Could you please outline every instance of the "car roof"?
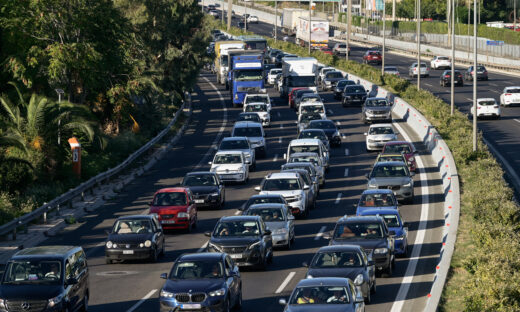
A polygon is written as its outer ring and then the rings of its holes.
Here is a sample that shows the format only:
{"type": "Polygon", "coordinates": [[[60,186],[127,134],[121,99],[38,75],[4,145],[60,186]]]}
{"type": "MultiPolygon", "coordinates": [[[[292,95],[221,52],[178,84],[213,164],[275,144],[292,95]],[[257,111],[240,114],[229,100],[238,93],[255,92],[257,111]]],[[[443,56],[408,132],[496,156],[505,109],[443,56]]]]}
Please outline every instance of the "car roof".
{"type": "Polygon", "coordinates": [[[319,157],[318,153],[314,152],[299,152],[297,153],[293,153],[289,156],[291,157],[306,156],[314,156],[319,157]]]}
{"type": "Polygon", "coordinates": [[[193,171],[195,172],[190,172],[186,174],[186,176],[201,175],[216,175],[216,173],[208,171],[193,171]]]}
{"type": "Polygon", "coordinates": [[[400,141],[390,141],[385,143],[385,145],[397,145],[406,144],[411,146],[412,145],[411,142],[406,141],[402,141],[402,140],[400,141]]]}
{"type": "Polygon", "coordinates": [[[388,189],[369,189],[371,190],[367,190],[363,191],[362,195],[369,194],[393,194],[393,191],[388,189]]]}
{"type": "Polygon", "coordinates": [[[406,164],[402,161],[391,161],[387,162],[379,162],[375,164],[374,163],[374,167],[379,166],[389,166],[387,165],[394,166],[406,166],[406,164]]]}
{"type": "Polygon", "coordinates": [[[204,260],[219,260],[223,257],[224,253],[212,252],[204,252],[202,253],[193,253],[183,254],[178,257],[176,261],[185,261],[204,260]]]}
{"type": "Polygon", "coordinates": [[[300,146],[311,145],[319,145],[321,141],[320,139],[313,139],[307,138],[305,139],[293,139],[289,144],[289,146],[300,145],[300,146]]]}
{"type": "Polygon", "coordinates": [[[261,124],[257,122],[245,121],[238,121],[234,123],[234,128],[238,128],[253,127],[262,127],[262,125],[261,124]]]}
{"type": "Polygon", "coordinates": [[[298,173],[292,172],[287,172],[284,171],[280,172],[271,173],[265,177],[267,178],[265,179],[284,179],[295,178],[299,178],[299,177],[298,173]]]}
{"type": "Polygon", "coordinates": [[[220,218],[219,222],[224,221],[255,221],[262,220],[260,216],[252,216],[240,215],[238,216],[224,216],[220,218]]]}
{"type": "Polygon", "coordinates": [[[361,247],[359,245],[347,244],[342,244],[340,245],[334,245],[321,247],[316,253],[323,252],[343,251],[350,251],[354,250],[357,251],[361,251],[361,247]]]}
{"type": "Polygon", "coordinates": [[[189,189],[185,187],[171,187],[169,188],[163,188],[156,191],[156,195],[158,193],[162,193],[179,192],[185,192],[189,189]]]}
{"type": "Polygon", "coordinates": [[[295,167],[295,170],[297,167],[301,167],[305,166],[314,168],[314,167],[311,162],[298,162],[294,163],[286,163],[281,166],[283,167],[285,166],[289,168],[291,167],[295,167]]]}
{"type": "Polygon", "coordinates": [[[377,216],[353,216],[349,217],[345,216],[338,220],[338,223],[353,223],[360,222],[364,223],[371,222],[384,222],[384,221],[381,217],[377,216]]]}
{"type": "Polygon", "coordinates": [[[216,155],[232,155],[239,154],[243,155],[243,152],[240,150],[223,150],[225,151],[220,150],[222,151],[217,151],[216,155]]]}
{"type": "Polygon", "coordinates": [[[230,141],[243,140],[248,141],[247,137],[236,136],[234,137],[226,137],[221,140],[223,141],[230,141]]]}
{"type": "Polygon", "coordinates": [[[140,214],[142,215],[134,215],[122,216],[117,219],[118,220],[135,220],[146,219],[153,220],[155,216],[155,215],[150,214],[146,215],[140,214]]]}
{"type": "Polygon", "coordinates": [[[477,102],[482,101],[497,101],[493,98],[479,98],[478,97],[477,102]]]}
{"type": "Polygon", "coordinates": [[[361,216],[366,216],[381,215],[386,214],[399,215],[398,210],[393,208],[368,208],[370,209],[365,209],[361,212],[361,216]]]}
{"type": "Polygon", "coordinates": [[[71,253],[75,253],[82,248],[78,246],[64,245],[52,245],[50,246],[40,246],[28,248],[23,249],[14,254],[11,258],[11,260],[14,260],[26,258],[51,258],[56,259],[66,257],[71,253]]]}
{"type": "Polygon", "coordinates": [[[377,124],[374,124],[370,125],[369,129],[370,128],[386,127],[391,127],[393,128],[392,124],[388,123],[381,123],[377,124]]]}
{"type": "Polygon", "coordinates": [[[253,209],[261,209],[274,208],[278,208],[283,209],[287,208],[285,204],[281,203],[262,203],[258,204],[254,204],[248,207],[248,210],[253,209]]]}
{"type": "Polygon", "coordinates": [[[349,284],[349,279],[347,278],[329,277],[319,277],[321,278],[304,279],[300,280],[296,286],[297,287],[303,287],[324,286],[348,286],[349,284]]]}

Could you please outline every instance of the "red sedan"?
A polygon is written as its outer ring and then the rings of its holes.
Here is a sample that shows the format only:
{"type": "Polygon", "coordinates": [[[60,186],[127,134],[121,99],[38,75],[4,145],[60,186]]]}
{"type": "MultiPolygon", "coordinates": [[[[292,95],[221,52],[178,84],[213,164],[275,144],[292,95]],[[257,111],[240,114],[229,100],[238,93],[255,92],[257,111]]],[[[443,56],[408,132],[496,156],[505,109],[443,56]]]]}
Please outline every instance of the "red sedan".
{"type": "Polygon", "coordinates": [[[418,154],[414,147],[410,142],[404,141],[392,141],[386,143],[383,147],[382,153],[390,153],[403,154],[407,160],[408,166],[411,171],[415,172],[417,168],[417,163],[415,157],[418,154]]]}
{"type": "Polygon", "coordinates": [[[296,87],[298,88],[294,88],[289,92],[288,97],[288,101],[289,107],[294,108],[294,98],[295,92],[299,90],[308,89],[307,87],[296,87]]]}
{"type": "Polygon", "coordinates": [[[327,47],[323,47],[319,50],[322,52],[326,54],[333,55],[333,52],[331,48],[327,47]]]}
{"type": "Polygon", "coordinates": [[[180,187],[175,188],[167,188],[161,189],[155,193],[154,198],[150,205],[149,214],[157,214],[159,221],[164,229],[183,229],[191,232],[192,228],[197,226],[197,208],[191,192],[188,188],[180,187]]]}

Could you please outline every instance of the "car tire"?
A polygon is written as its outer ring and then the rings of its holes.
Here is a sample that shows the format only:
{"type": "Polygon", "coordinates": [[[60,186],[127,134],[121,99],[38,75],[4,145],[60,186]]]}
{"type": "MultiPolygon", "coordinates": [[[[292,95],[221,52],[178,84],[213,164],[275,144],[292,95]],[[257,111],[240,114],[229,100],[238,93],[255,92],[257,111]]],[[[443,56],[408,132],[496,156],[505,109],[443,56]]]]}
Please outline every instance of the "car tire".
{"type": "Polygon", "coordinates": [[[88,310],[88,305],[89,307],[88,300],[89,300],[88,297],[88,293],[89,292],[85,293],[81,309],[80,310],[80,311],[85,312],[89,311],[88,310]]]}
{"type": "Polygon", "coordinates": [[[377,291],[376,280],[375,278],[374,281],[371,288],[370,287],[370,291],[372,294],[376,294],[377,291]]]}
{"type": "Polygon", "coordinates": [[[242,290],[240,285],[240,290],[238,298],[237,297],[236,302],[233,308],[234,308],[235,311],[237,311],[241,310],[242,306],[242,290]]]}
{"type": "Polygon", "coordinates": [[[369,291],[368,290],[367,295],[364,299],[365,304],[367,305],[371,303],[371,292],[369,291]]]}
{"type": "Polygon", "coordinates": [[[292,239],[289,239],[288,242],[285,247],[286,250],[290,250],[291,248],[292,243],[292,239]]]}
{"type": "Polygon", "coordinates": [[[198,214],[196,214],[195,217],[195,221],[193,223],[192,228],[197,228],[198,220],[198,214]]]}
{"type": "Polygon", "coordinates": [[[165,255],[165,242],[163,241],[162,247],[159,255],[162,257],[165,255]]]}
{"type": "Polygon", "coordinates": [[[109,265],[113,263],[113,260],[107,257],[105,259],[105,263],[109,265]]]}
{"type": "Polygon", "coordinates": [[[392,265],[393,266],[391,262],[386,270],[385,268],[385,274],[386,274],[388,278],[392,277],[393,273],[393,269],[392,265]]]}

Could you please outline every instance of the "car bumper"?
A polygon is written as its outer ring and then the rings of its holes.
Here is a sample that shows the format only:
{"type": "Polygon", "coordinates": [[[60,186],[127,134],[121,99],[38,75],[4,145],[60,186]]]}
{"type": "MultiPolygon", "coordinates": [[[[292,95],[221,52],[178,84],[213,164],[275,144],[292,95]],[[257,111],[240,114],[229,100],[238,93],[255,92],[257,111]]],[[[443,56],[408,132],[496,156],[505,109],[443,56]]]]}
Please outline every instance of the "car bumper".
{"type": "Polygon", "coordinates": [[[407,244],[407,240],[404,238],[400,239],[395,239],[395,254],[402,255],[406,253],[407,244]]]}
{"type": "Polygon", "coordinates": [[[164,220],[160,219],[159,222],[160,222],[163,229],[187,229],[189,226],[189,219],[185,218],[181,219],[170,219],[164,220]]]}
{"type": "Polygon", "coordinates": [[[213,298],[208,296],[202,303],[195,303],[201,306],[193,306],[189,307],[183,306],[183,303],[179,303],[173,298],[160,298],[160,312],[171,312],[190,311],[213,312],[224,312],[225,306],[225,301],[223,297],[217,297],[213,298]]]}
{"type": "Polygon", "coordinates": [[[112,260],[139,260],[146,259],[150,258],[153,254],[153,248],[134,248],[130,249],[122,248],[105,248],[105,257],[112,260]]]}
{"type": "Polygon", "coordinates": [[[379,115],[373,114],[375,115],[365,115],[365,120],[370,121],[391,121],[392,119],[391,114],[386,115],[379,115]]]}
{"type": "Polygon", "coordinates": [[[218,173],[217,171],[217,175],[218,175],[220,180],[226,182],[243,182],[245,181],[247,176],[246,175],[245,173],[218,173]]]}
{"type": "Polygon", "coordinates": [[[273,247],[278,247],[287,246],[290,240],[289,233],[285,233],[287,234],[276,234],[272,235],[272,239],[273,247]]]}
{"type": "Polygon", "coordinates": [[[194,201],[198,208],[199,207],[210,207],[219,205],[219,197],[209,196],[208,196],[204,198],[195,198],[194,201]]]}
{"type": "Polygon", "coordinates": [[[331,90],[336,86],[331,84],[326,85],[328,84],[324,84],[322,89],[325,90],[331,90]]]}
{"type": "Polygon", "coordinates": [[[374,254],[373,257],[373,259],[375,263],[375,268],[378,270],[384,270],[388,268],[391,264],[391,258],[389,254],[374,254]]]}
{"type": "Polygon", "coordinates": [[[303,200],[298,200],[300,201],[290,202],[288,203],[289,207],[293,214],[303,214],[305,210],[305,208],[303,200]]]}
{"type": "Polygon", "coordinates": [[[357,99],[345,99],[344,102],[345,104],[350,105],[362,105],[365,101],[365,99],[359,99],[355,98],[357,99]]]}
{"type": "Polygon", "coordinates": [[[382,150],[385,143],[389,142],[388,141],[380,142],[369,142],[367,141],[366,145],[368,150],[382,150]]]}

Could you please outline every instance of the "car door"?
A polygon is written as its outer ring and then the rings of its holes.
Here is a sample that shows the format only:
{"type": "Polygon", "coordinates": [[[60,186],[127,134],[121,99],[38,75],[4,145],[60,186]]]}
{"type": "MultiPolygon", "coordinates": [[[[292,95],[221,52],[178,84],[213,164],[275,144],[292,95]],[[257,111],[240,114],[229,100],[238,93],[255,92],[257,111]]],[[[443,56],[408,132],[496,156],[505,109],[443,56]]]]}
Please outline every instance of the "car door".
{"type": "Polygon", "coordinates": [[[266,257],[271,253],[273,248],[272,245],[272,236],[270,235],[266,235],[265,233],[267,229],[264,222],[260,218],[259,224],[260,230],[261,228],[261,232],[262,238],[261,236],[262,242],[263,247],[264,245],[264,256],[266,257]]]}
{"type": "Polygon", "coordinates": [[[82,306],[84,298],[87,294],[89,287],[89,275],[87,263],[86,256],[83,250],[79,250],[75,255],[76,261],[74,267],[74,272],[75,278],[78,282],[77,287],[78,285],[78,298],[77,307],[82,306]]]}
{"type": "Polygon", "coordinates": [[[196,216],[197,212],[196,204],[194,202],[192,194],[190,190],[188,188],[186,192],[187,199],[188,205],[189,203],[188,210],[189,218],[190,222],[194,222],[191,220],[194,220],[196,216]]]}
{"type": "Polygon", "coordinates": [[[284,219],[287,220],[289,233],[289,240],[291,240],[294,236],[295,238],[294,227],[294,217],[288,208],[284,209],[283,210],[284,219]]]}
{"type": "Polygon", "coordinates": [[[226,283],[229,290],[231,294],[231,302],[236,303],[236,299],[237,301],[239,297],[240,287],[240,277],[235,269],[235,266],[229,255],[226,255],[224,260],[224,264],[226,276],[226,283]]]}
{"type": "Polygon", "coordinates": [[[155,217],[151,220],[153,220],[152,225],[153,232],[155,233],[155,240],[157,247],[158,250],[163,250],[164,246],[164,236],[162,228],[159,223],[157,219],[155,217]]]}
{"type": "Polygon", "coordinates": [[[329,154],[324,144],[320,141],[319,144],[320,151],[324,160],[324,164],[327,168],[329,164],[329,154]]]}
{"type": "Polygon", "coordinates": [[[369,264],[369,259],[367,255],[363,249],[361,249],[361,252],[362,256],[365,266],[369,280],[369,286],[373,285],[376,279],[375,274],[376,271],[374,262],[371,263],[372,265],[369,264]]]}
{"type": "MultiPolygon", "coordinates": [[[[219,178],[217,174],[215,174],[214,177],[218,186],[219,192],[219,202],[222,203],[225,201],[225,186],[219,178]]],[[[252,152],[252,161],[254,164],[254,152],[252,152]]],[[[250,145],[248,140],[247,143],[251,151],[250,145]]]]}
{"type": "Polygon", "coordinates": [[[65,265],[65,280],[64,282],[67,289],[69,306],[71,310],[75,310],[79,303],[82,297],[80,297],[81,291],[81,287],[79,283],[75,283],[71,282],[77,277],[76,270],[77,270],[76,265],[76,261],[77,261],[75,252],[67,258],[65,265]]]}

